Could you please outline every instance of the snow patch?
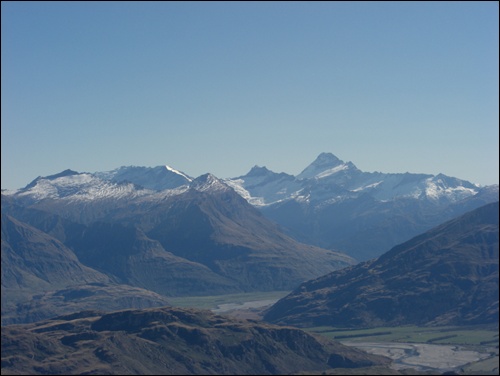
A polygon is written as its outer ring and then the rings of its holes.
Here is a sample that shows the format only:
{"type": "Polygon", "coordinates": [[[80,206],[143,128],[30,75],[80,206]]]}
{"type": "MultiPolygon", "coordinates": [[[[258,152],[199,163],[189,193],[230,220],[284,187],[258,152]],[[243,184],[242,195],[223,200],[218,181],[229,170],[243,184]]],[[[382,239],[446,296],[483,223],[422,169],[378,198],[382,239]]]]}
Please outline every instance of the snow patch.
{"type": "Polygon", "coordinates": [[[165,165],[165,166],[167,170],[177,174],[183,177],[189,181],[190,183],[192,180],[194,180],[183,173],[167,165],[165,165]]]}
{"type": "Polygon", "coordinates": [[[445,184],[439,179],[436,180],[428,179],[427,184],[425,188],[425,194],[427,197],[435,200],[445,198],[452,202],[458,201],[471,196],[473,196],[478,192],[474,189],[461,186],[450,187],[445,184]]]}
{"type": "Polygon", "coordinates": [[[315,177],[319,179],[329,176],[330,176],[344,170],[348,169],[348,165],[347,164],[343,164],[326,170],[316,175],[315,177]]]}
{"type": "Polygon", "coordinates": [[[383,182],[381,181],[375,183],[369,184],[365,186],[353,189],[352,192],[358,192],[366,190],[369,190],[378,186],[383,182]]]}

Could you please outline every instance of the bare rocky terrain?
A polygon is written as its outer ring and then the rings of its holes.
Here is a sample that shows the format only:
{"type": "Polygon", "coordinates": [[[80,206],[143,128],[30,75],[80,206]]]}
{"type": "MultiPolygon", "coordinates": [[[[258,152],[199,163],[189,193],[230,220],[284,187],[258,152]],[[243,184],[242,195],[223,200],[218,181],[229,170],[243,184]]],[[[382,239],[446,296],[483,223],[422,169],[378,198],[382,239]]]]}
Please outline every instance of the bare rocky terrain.
{"type": "Polygon", "coordinates": [[[290,374],[305,371],[319,372],[333,368],[350,368],[389,365],[390,359],[361,351],[291,327],[283,327],[246,320],[241,320],[218,315],[206,311],[165,307],[140,310],[128,310],[109,313],[86,311],[30,324],[2,326],[2,374],[217,374],[290,374]]]}

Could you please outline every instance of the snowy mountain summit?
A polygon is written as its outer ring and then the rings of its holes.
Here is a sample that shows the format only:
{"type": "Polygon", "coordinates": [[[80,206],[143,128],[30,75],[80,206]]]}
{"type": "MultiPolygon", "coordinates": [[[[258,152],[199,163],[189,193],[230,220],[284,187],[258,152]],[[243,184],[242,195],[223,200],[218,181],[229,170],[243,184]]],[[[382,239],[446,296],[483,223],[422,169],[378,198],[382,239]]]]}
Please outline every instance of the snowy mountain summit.
{"type": "Polygon", "coordinates": [[[124,166],[110,171],[90,173],[80,173],[69,169],[53,175],[37,178],[22,189],[8,193],[31,198],[35,201],[46,198],[62,198],[69,197],[90,200],[94,198],[113,197],[149,196],[165,191],[176,190],[181,187],[202,190],[211,189],[222,190],[231,187],[251,204],[258,207],[267,206],[292,201],[303,204],[308,203],[314,206],[322,206],[367,195],[373,199],[382,202],[404,198],[408,198],[445,201],[451,203],[476,195],[481,187],[467,181],[440,174],[435,176],[428,174],[363,172],[351,162],[345,162],[331,153],[322,153],[296,177],[286,173],[277,173],[260,166],[254,166],[246,175],[229,179],[219,179],[211,174],[206,174],[194,179],[188,175],[167,165],[152,167],[124,166]]]}
{"type": "Polygon", "coordinates": [[[159,191],[167,189],[173,189],[185,184],[189,184],[193,179],[187,175],[167,165],[166,166],[148,167],[128,166],[124,166],[114,170],[106,172],[96,172],[95,175],[106,180],[117,182],[128,181],[148,189],[159,191]]]}
{"type": "Polygon", "coordinates": [[[345,162],[330,153],[322,153],[297,176],[275,173],[264,167],[254,167],[248,174],[226,181],[236,190],[251,203],[255,205],[270,205],[280,202],[291,200],[321,204],[357,197],[366,194],[379,201],[385,201],[400,198],[423,198],[445,200],[452,202],[473,196],[478,192],[479,187],[472,183],[440,174],[436,176],[427,174],[364,172],[360,170],[351,162],[345,162]]]}
{"type": "Polygon", "coordinates": [[[231,188],[221,180],[209,173],[207,173],[200,176],[193,180],[189,186],[190,188],[201,192],[208,191],[214,192],[217,191],[225,191],[231,188]]]}
{"type": "Polygon", "coordinates": [[[330,153],[321,153],[316,159],[316,160],[303,170],[297,177],[299,179],[322,178],[335,174],[335,173],[349,169],[358,169],[351,162],[345,163],[334,155],[330,153]]]}
{"type": "Polygon", "coordinates": [[[104,199],[134,199],[140,197],[150,197],[155,199],[168,195],[177,194],[188,188],[193,179],[184,173],[169,166],[146,167],[134,166],[122,166],[122,167],[109,171],[91,173],[85,172],[80,173],[69,169],[53,175],[43,177],[39,176],[24,188],[13,191],[4,192],[4,194],[14,196],[26,202],[36,202],[47,199],[62,199],[68,201],[74,200],[93,201],[104,199]]]}
{"type": "Polygon", "coordinates": [[[14,191],[8,191],[3,193],[19,198],[25,202],[33,203],[47,199],[71,201],[91,201],[121,199],[132,200],[137,199],[153,201],[180,194],[191,188],[200,191],[223,191],[231,188],[221,180],[209,173],[203,175],[195,179],[186,174],[167,165],[153,167],[125,166],[109,171],[90,173],[85,172],[81,173],[71,170],[66,170],[60,173],[44,177],[39,176],[24,188],[14,191]]]}
{"type": "Polygon", "coordinates": [[[245,175],[226,180],[240,195],[270,218],[285,228],[298,240],[329,249],[340,249],[361,261],[378,256],[395,245],[457,215],[498,199],[498,185],[481,187],[470,182],[441,174],[362,172],[351,162],[345,162],[331,153],[322,153],[297,176],[273,172],[263,167],[255,167],[245,175]]]}
{"type": "Polygon", "coordinates": [[[57,174],[37,178],[21,190],[1,192],[22,205],[32,205],[66,215],[75,204],[85,208],[78,214],[89,222],[104,213],[112,213],[119,210],[124,213],[135,207],[144,212],[153,211],[166,201],[173,202],[185,193],[190,197],[225,196],[231,203],[231,189],[260,211],[268,218],[280,225],[297,240],[331,250],[341,250],[358,259],[363,260],[378,256],[395,245],[457,215],[498,199],[498,185],[481,187],[470,182],[441,174],[361,172],[352,162],[345,162],[331,153],[322,153],[297,176],[282,172],[276,173],[263,166],[255,166],[245,175],[229,179],[220,179],[208,173],[194,179],[185,173],[167,165],[152,167],[124,166],[110,171],[90,173],[65,170],[57,174]]]}

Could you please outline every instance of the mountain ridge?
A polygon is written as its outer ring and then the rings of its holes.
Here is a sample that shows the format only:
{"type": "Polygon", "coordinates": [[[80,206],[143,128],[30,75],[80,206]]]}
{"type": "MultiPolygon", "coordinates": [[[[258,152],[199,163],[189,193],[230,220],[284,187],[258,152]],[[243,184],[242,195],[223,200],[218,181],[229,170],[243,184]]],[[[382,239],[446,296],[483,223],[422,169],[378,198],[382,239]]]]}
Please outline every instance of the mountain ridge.
{"type": "Polygon", "coordinates": [[[481,207],[436,227],[393,248],[378,258],[361,263],[326,275],[305,283],[270,308],[263,319],[276,323],[291,325],[326,325],[338,327],[360,327],[410,325],[463,325],[487,323],[498,323],[499,311],[498,305],[499,227],[499,203],[495,202],[481,207]]]}
{"type": "Polygon", "coordinates": [[[464,180],[440,174],[362,172],[351,162],[346,163],[331,153],[322,153],[297,176],[278,174],[266,169],[266,173],[258,175],[253,172],[226,181],[238,193],[270,219],[282,226],[285,232],[299,241],[329,249],[339,249],[361,262],[379,256],[388,249],[422,232],[480,205],[498,200],[499,185],[482,187],[464,180]]]}
{"type": "MultiPolygon", "coordinates": [[[[39,179],[34,187],[13,195],[2,195],[2,214],[11,215],[58,239],[87,267],[104,274],[114,282],[165,296],[194,296],[256,291],[290,290],[304,281],[355,262],[352,258],[342,253],[301,243],[282,233],[280,227],[267,219],[223,181],[210,174],[205,174],[177,188],[157,191],[137,186],[130,182],[113,182],[85,173],[68,175],[64,174],[50,180],[39,179]],[[51,188],[48,195],[41,195],[40,187],[45,184],[51,188]]],[[[44,312],[53,312],[52,307],[65,308],[57,302],[57,293],[45,291],[32,307],[34,313],[25,317],[43,317],[44,312]]],[[[96,298],[105,291],[94,288],[86,288],[62,295],[90,294],[96,298]]],[[[3,313],[14,314],[16,309],[28,312],[28,302],[16,301],[17,306],[10,305],[3,313]]],[[[84,308],[94,308],[89,301],[84,308]]]]}
{"type": "Polygon", "coordinates": [[[105,313],[93,310],[62,316],[32,324],[2,327],[2,373],[37,374],[261,374],[291,374],[303,371],[319,372],[333,368],[352,368],[390,364],[390,359],[380,356],[372,355],[327,339],[290,327],[286,328],[254,321],[232,319],[201,310],[162,307],[138,310],[127,310],[105,313]]]}
{"type": "MultiPolygon", "coordinates": [[[[78,200],[88,202],[87,208],[81,214],[81,221],[88,213],[102,212],[105,205],[95,205],[103,200],[129,202],[152,206],[184,193],[191,188],[210,189],[206,183],[200,184],[202,179],[210,177],[218,189],[226,189],[225,185],[230,187],[250,204],[262,212],[266,218],[280,225],[285,233],[300,242],[332,250],[340,250],[360,261],[376,257],[397,244],[481,204],[498,200],[498,185],[482,187],[464,180],[440,174],[362,172],[351,162],[345,162],[331,153],[322,153],[297,176],[274,172],[264,167],[255,166],[245,175],[228,179],[220,179],[211,174],[194,178],[169,166],[145,167],[122,167],[106,173],[63,173],[52,175],[46,179],[39,177],[26,187],[16,191],[1,192],[26,205],[37,205],[40,209],[59,200],[61,208],[68,202],[78,200]],[[156,179],[156,172],[161,172],[160,184],[156,179]],[[144,181],[146,175],[150,181],[144,181]]],[[[102,217],[101,213],[95,219],[102,217]]]]}
{"type": "MultiPolygon", "coordinates": [[[[55,315],[89,307],[105,309],[119,309],[128,308],[132,304],[136,307],[149,307],[169,304],[165,297],[142,288],[118,283],[113,277],[84,264],[67,245],[51,235],[2,212],[1,250],[2,256],[2,275],[1,282],[2,304],[2,325],[44,319],[55,315]],[[108,299],[111,295],[115,299],[108,299]]],[[[51,222],[56,224],[56,236],[61,234],[58,224],[51,222]]]]}

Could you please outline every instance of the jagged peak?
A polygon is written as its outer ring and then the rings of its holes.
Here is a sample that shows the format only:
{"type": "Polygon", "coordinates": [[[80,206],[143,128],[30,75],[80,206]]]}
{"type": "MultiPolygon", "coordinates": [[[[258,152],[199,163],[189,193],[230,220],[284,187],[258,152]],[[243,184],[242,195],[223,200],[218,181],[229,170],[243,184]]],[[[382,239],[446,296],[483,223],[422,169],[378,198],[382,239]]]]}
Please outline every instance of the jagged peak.
{"type": "Polygon", "coordinates": [[[191,181],[190,188],[194,189],[198,191],[216,191],[227,190],[231,189],[230,187],[211,173],[207,173],[202,175],[191,181]]]}
{"type": "Polygon", "coordinates": [[[266,167],[265,166],[261,166],[255,165],[247,174],[247,176],[261,176],[266,175],[273,172],[266,167]]]}
{"type": "Polygon", "coordinates": [[[271,170],[264,166],[255,165],[247,174],[233,179],[233,180],[240,179],[245,179],[249,178],[261,180],[264,179],[284,178],[295,179],[295,176],[282,172],[278,173],[271,170]]]}

